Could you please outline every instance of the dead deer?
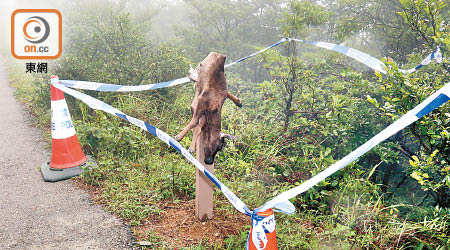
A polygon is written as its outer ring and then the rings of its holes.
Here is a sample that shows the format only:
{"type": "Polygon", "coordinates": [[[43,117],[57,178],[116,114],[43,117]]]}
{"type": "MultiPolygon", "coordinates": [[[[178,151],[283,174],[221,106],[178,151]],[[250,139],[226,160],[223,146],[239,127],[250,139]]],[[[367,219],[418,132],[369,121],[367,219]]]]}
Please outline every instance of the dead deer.
{"type": "Polygon", "coordinates": [[[227,97],[234,102],[238,107],[242,107],[241,101],[235,96],[228,92],[224,69],[226,56],[212,51],[199,65],[195,70],[191,70],[190,78],[195,81],[196,92],[194,99],[191,104],[192,119],[187,125],[174,139],[180,141],[190,130],[194,128],[192,141],[189,150],[192,154],[195,151],[196,143],[200,134],[202,134],[202,140],[204,140],[204,162],[209,165],[213,163],[215,156],[225,145],[225,139],[234,139],[232,135],[227,135],[221,132],[221,112],[224,101],[227,97]]]}

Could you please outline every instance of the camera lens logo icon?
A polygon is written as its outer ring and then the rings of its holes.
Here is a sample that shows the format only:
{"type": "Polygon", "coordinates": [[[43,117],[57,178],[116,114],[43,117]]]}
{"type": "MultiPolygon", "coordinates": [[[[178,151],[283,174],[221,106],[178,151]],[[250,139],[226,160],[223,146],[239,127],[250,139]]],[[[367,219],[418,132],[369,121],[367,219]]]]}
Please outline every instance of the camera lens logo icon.
{"type": "Polygon", "coordinates": [[[61,56],[62,50],[62,15],[57,9],[17,9],[11,13],[11,53],[14,58],[19,59],[55,59],[61,56]]]}
{"type": "Polygon", "coordinates": [[[28,42],[35,44],[41,43],[45,41],[48,37],[50,33],[50,27],[48,23],[44,18],[38,16],[34,16],[27,19],[23,27],[23,31],[24,37],[28,42]]]}

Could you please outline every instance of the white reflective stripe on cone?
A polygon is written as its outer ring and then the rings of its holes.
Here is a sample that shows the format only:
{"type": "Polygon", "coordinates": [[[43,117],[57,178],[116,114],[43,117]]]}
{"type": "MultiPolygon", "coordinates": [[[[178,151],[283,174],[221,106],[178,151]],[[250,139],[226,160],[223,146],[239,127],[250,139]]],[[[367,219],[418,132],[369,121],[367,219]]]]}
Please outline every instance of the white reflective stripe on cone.
{"type": "Polygon", "coordinates": [[[52,135],[52,139],[63,139],[68,138],[76,134],[73,123],[71,119],[70,115],[65,99],[55,101],[51,101],[51,117],[52,125],[51,123],[52,135]]]}

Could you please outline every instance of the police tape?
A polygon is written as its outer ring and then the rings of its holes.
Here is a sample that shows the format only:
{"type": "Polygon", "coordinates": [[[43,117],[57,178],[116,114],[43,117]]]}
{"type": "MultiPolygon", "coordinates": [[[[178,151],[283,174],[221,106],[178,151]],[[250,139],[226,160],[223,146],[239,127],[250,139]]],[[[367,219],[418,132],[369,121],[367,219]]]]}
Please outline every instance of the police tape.
{"type": "MultiPolygon", "coordinates": [[[[269,244],[276,244],[275,231],[275,219],[273,213],[266,216],[261,216],[260,213],[271,211],[270,209],[276,207],[280,204],[286,204],[292,198],[306,191],[336,172],[342,169],[359,158],[374,147],[414,122],[420,119],[445,103],[450,100],[450,81],[445,85],[403,116],[373,137],[368,141],[337,162],[333,164],[318,174],[299,185],[284,192],[275,197],[261,206],[253,210],[252,217],[252,228],[247,239],[246,250],[254,250],[252,249],[263,250],[269,248],[269,244]]],[[[276,246],[270,249],[278,249],[276,246]]]]}
{"type": "Polygon", "coordinates": [[[227,68],[241,62],[245,60],[253,57],[266,51],[279,45],[288,40],[287,38],[282,38],[282,39],[275,43],[267,47],[249,55],[232,62],[226,65],[225,64],[225,68],[227,68]]]}
{"type": "Polygon", "coordinates": [[[97,110],[101,110],[114,115],[127,121],[137,126],[155,136],[179,152],[219,188],[232,205],[240,212],[244,214],[252,217],[252,227],[247,244],[247,248],[251,245],[257,249],[264,249],[269,242],[268,235],[274,234],[275,226],[275,220],[273,214],[265,223],[257,214],[273,208],[277,209],[275,211],[291,214],[295,213],[295,207],[289,200],[311,188],[328,177],[356,160],[361,156],[385,140],[442,105],[450,100],[450,82],[437,91],[393,123],[373,137],[368,141],[334,164],[300,185],[286,191],[252,211],[226,186],[221,182],[199,162],[180,144],[166,133],[151,125],[143,121],[125,114],[119,110],[97,99],[69,88],[62,86],[59,82],[58,78],[52,78],[52,85],[64,92],[80,100],[85,103],[90,107],[97,110]]]}
{"type": "MultiPolygon", "coordinates": [[[[100,110],[116,116],[131,123],[139,127],[145,131],[155,136],[179,152],[221,190],[224,195],[235,208],[240,212],[251,217],[252,225],[252,229],[249,234],[250,241],[246,243],[247,250],[250,245],[254,248],[259,250],[266,249],[267,244],[276,245],[275,226],[275,218],[271,209],[271,215],[267,216],[261,216],[255,212],[250,210],[247,205],[240,200],[228,187],[221,182],[197,160],[179,143],[173,138],[166,133],[151,125],[139,119],[127,115],[121,111],[97,99],[85,94],[61,85],[58,78],[55,77],[51,79],[52,86],[77,99],[83,102],[91,108],[96,110],[100,110]]],[[[295,206],[288,201],[277,203],[274,211],[282,212],[288,214],[295,214],[295,206]]]]}
{"type": "Polygon", "coordinates": [[[421,68],[425,65],[428,65],[434,59],[437,63],[441,63],[443,59],[441,52],[439,47],[438,46],[437,50],[428,55],[420,64],[415,67],[408,70],[398,70],[401,71],[403,73],[409,74],[414,72],[421,68]]]}
{"type": "Polygon", "coordinates": [[[190,82],[191,80],[187,77],[177,79],[169,81],[154,84],[140,85],[120,85],[104,83],[92,82],[88,81],[66,80],[60,80],[60,85],[71,88],[89,90],[109,92],[128,92],[141,91],[152,90],[174,86],[190,82]]]}
{"type": "MultiPolygon", "coordinates": [[[[287,41],[293,41],[300,42],[312,45],[318,47],[337,52],[356,60],[375,70],[381,73],[386,74],[385,65],[382,61],[365,53],[352,48],[341,45],[331,43],[323,42],[307,41],[300,39],[292,38],[288,38],[287,41]]],[[[442,55],[439,46],[435,51],[429,54],[420,64],[413,68],[407,70],[399,69],[399,71],[405,74],[409,74],[414,72],[424,66],[429,64],[434,58],[437,63],[442,63],[442,55]]]]}
{"type": "MultiPolygon", "coordinates": [[[[112,92],[132,92],[141,91],[152,90],[174,86],[190,82],[191,80],[187,77],[183,77],[185,78],[181,78],[169,81],[159,83],[142,85],[120,85],[104,83],[86,81],[70,80],[60,80],[60,84],[63,86],[76,89],[91,90],[97,91],[112,92]]],[[[247,59],[255,56],[282,43],[287,40],[284,38],[277,42],[265,48],[245,57],[244,57],[225,65],[224,67],[227,68],[243,61],[247,59]]]]}
{"type": "MultiPolygon", "coordinates": [[[[84,102],[91,108],[107,112],[130,122],[157,137],[178,151],[216,185],[235,208],[242,213],[252,217],[252,227],[247,244],[247,249],[250,244],[258,249],[264,249],[269,242],[267,235],[275,231],[275,220],[273,215],[265,222],[258,217],[258,213],[274,208],[275,211],[291,214],[295,213],[295,206],[288,200],[311,188],[328,177],[356,160],[377,145],[412,123],[439,107],[450,99],[450,83],[448,83],[392,124],[383,130],[352,152],[337,162],[302,184],[284,192],[252,211],[227,187],[222,183],[199,162],[180,144],[166,133],[143,121],[129,116],[107,104],[99,100],[74,90],[66,87],[103,91],[140,91],[168,87],[190,82],[189,78],[185,77],[167,82],[147,85],[131,86],[118,85],[89,82],[52,79],[52,85],[66,93],[84,102]]],[[[379,72],[386,74],[383,62],[369,55],[354,49],[340,45],[320,42],[309,42],[298,39],[284,38],[275,44],[226,65],[228,67],[255,56],[286,41],[293,41],[302,42],[338,52],[354,59],[379,72]]],[[[412,69],[399,71],[408,74],[413,72],[430,63],[434,59],[439,63],[443,60],[439,48],[424,59],[421,63],[412,69]]]]}
{"type": "Polygon", "coordinates": [[[300,185],[286,191],[280,194],[260,207],[253,212],[264,211],[270,208],[275,207],[278,203],[282,203],[304,192],[317,184],[332,174],[343,168],[354,161],[374,147],[383,141],[424,116],[440,106],[450,100],[450,82],[449,82],[414,108],[408,112],[386,128],[373,137],[368,141],[334,164],[300,185]]]}
{"type": "Polygon", "coordinates": [[[276,225],[274,214],[272,209],[270,209],[265,211],[257,213],[253,213],[251,219],[252,226],[249,234],[247,240],[246,246],[246,250],[261,250],[265,249],[270,250],[278,249],[277,246],[277,242],[275,229],[276,225]]]}
{"type": "Polygon", "coordinates": [[[91,108],[96,110],[100,110],[116,116],[133,124],[139,127],[145,131],[155,136],[179,152],[198,169],[219,188],[234,207],[240,212],[249,216],[252,214],[246,205],[226,186],[221,182],[196,159],[178,142],[166,133],[151,125],[139,119],[127,115],[121,111],[97,99],[61,85],[58,78],[52,78],[51,83],[54,87],[78,99],[86,104],[91,108]]]}
{"type": "MultiPolygon", "coordinates": [[[[295,38],[283,38],[275,43],[256,52],[225,65],[224,67],[227,68],[262,53],[279,45],[286,41],[294,41],[309,44],[318,47],[334,51],[342,54],[356,60],[377,71],[386,74],[385,65],[382,61],[358,50],[348,47],[331,43],[323,42],[313,42],[295,38]]],[[[152,90],[174,86],[190,82],[191,80],[187,77],[159,83],[142,85],[120,85],[87,81],[67,80],[60,80],[60,84],[66,87],[77,89],[111,92],[130,92],[152,90]]],[[[419,64],[415,67],[407,70],[399,69],[399,71],[405,74],[410,74],[421,68],[425,65],[431,63],[433,59],[438,63],[442,63],[442,55],[438,46],[437,50],[431,53],[419,64]]]]}
{"type": "Polygon", "coordinates": [[[52,78],[52,85],[64,92],[80,100],[85,103],[90,107],[97,110],[101,110],[121,118],[135,125],[157,137],[178,151],[189,161],[202,172],[219,188],[234,207],[240,212],[250,216],[250,215],[273,208],[280,212],[291,214],[295,212],[295,207],[288,200],[304,192],[317,184],[332,174],[343,168],[354,161],[374,147],[383,141],[442,105],[450,99],[450,82],[445,85],[414,108],[362,145],[340,160],[310,179],[298,186],[284,192],[267,202],[262,206],[252,211],[227,187],[222,183],[199,162],[180,144],[174,139],[164,132],[153,126],[143,121],[125,114],[121,111],[97,99],[61,85],[58,78],[52,78]]]}

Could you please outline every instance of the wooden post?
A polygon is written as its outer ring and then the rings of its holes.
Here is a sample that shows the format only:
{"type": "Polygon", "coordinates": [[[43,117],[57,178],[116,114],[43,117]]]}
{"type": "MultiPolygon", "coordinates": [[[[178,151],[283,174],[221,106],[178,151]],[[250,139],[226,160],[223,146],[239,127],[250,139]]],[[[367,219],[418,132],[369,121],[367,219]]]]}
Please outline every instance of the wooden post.
{"type": "MultiPolygon", "coordinates": [[[[199,221],[205,221],[213,218],[213,197],[214,185],[203,173],[196,169],[196,198],[195,215],[199,221]]],[[[204,133],[199,133],[201,134],[197,137],[196,150],[196,157],[198,161],[204,165],[206,169],[212,173],[214,173],[214,164],[210,165],[206,165],[204,161],[204,152],[203,148],[204,137],[204,133]]]]}

